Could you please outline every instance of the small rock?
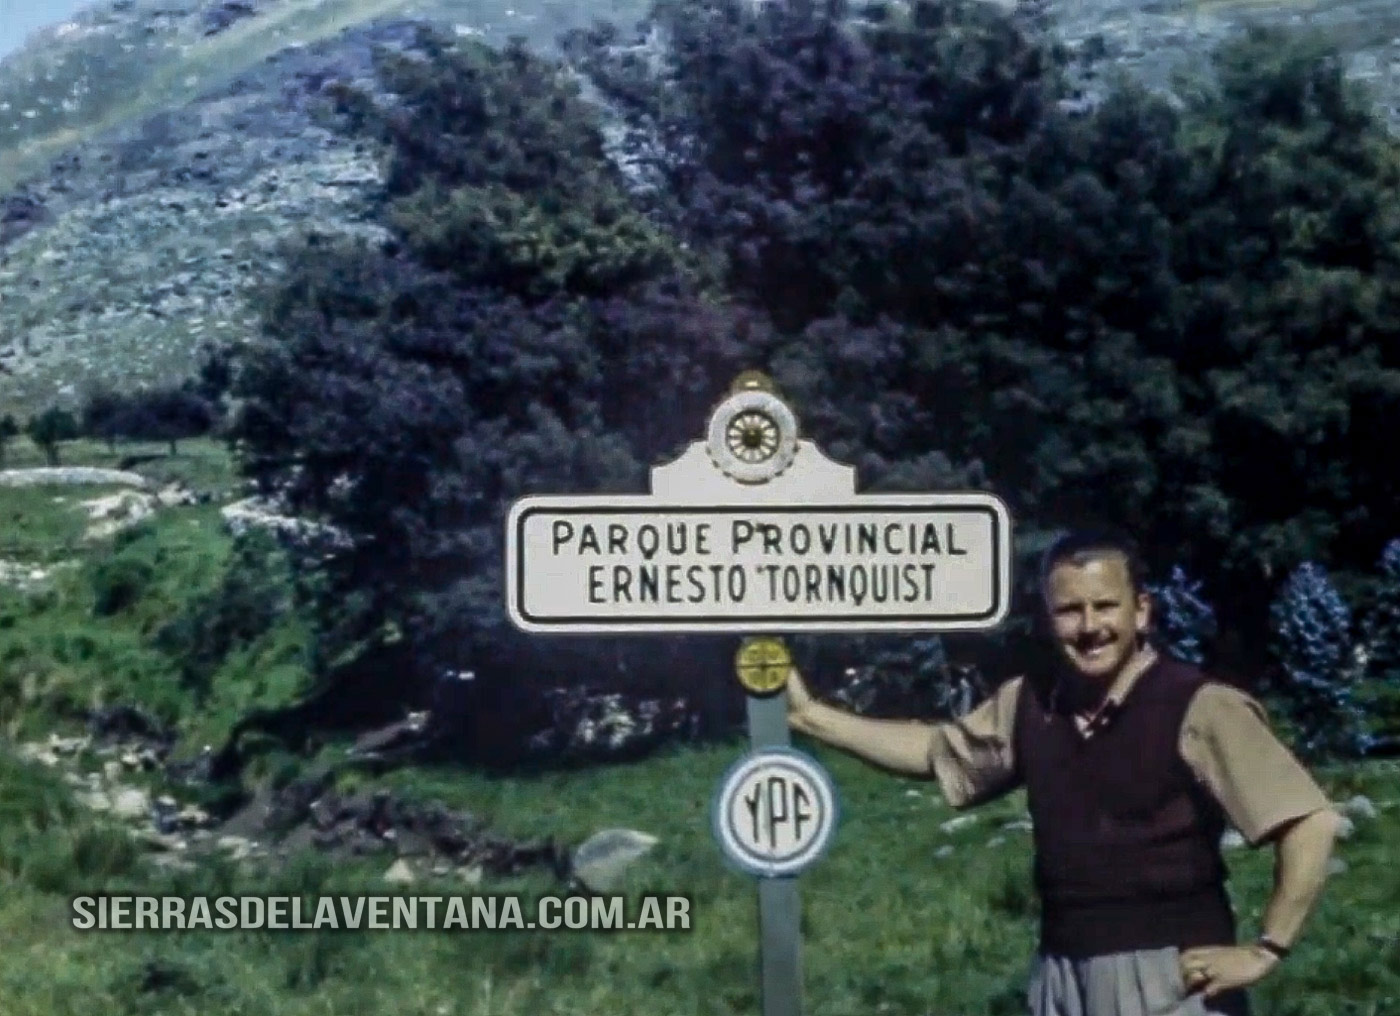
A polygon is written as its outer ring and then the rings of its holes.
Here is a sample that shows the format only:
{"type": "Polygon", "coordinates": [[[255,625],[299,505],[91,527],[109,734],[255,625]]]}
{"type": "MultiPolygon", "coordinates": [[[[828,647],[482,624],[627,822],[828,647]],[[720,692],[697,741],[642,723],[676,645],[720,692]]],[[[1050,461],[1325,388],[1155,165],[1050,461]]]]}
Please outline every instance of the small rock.
{"type": "Polygon", "coordinates": [[[64,756],[71,756],[80,752],[88,746],[90,740],[85,737],[78,737],[64,738],[52,733],[50,740],[50,748],[57,754],[64,756]]]}
{"type": "Polygon", "coordinates": [[[943,822],[940,826],[940,830],[946,833],[951,833],[974,823],[977,821],[977,816],[971,815],[965,815],[956,817],[943,822]]]}
{"type": "Polygon", "coordinates": [[[211,817],[205,810],[195,805],[188,805],[180,809],[176,816],[177,822],[183,827],[203,827],[210,823],[211,817]]]}
{"type": "Polygon", "coordinates": [[[988,841],[987,846],[990,848],[999,846],[1005,843],[1005,838],[999,835],[993,837],[988,841]]]}
{"type": "Polygon", "coordinates": [[[596,892],[606,892],[618,887],[627,867],[643,856],[659,841],[655,836],[633,830],[621,829],[610,829],[597,832],[578,847],[573,856],[573,869],[576,876],[589,890],[596,892]]]}
{"type": "Polygon", "coordinates": [[[1033,831],[1033,823],[1028,819],[1016,819],[1004,823],[1001,828],[1007,831],[1033,831]]]}
{"type": "Polygon", "coordinates": [[[1336,875],[1344,873],[1348,870],[1348,865],[1344,860],[1338,857],[1332,857],[1329,862],[1327,871],[1329,875],[1336,875]]]}
{"type": "Polygon", "coordinates": [[[1340,816],[1336,833],[1337,838],[1343,840],[1349,839],[1355,834],[1356,828],[1355,824],[1350,817],[1344,814],[1340,816]]]}
{"type": "Polygon", "coordinates": [[[112,799],[112,809],[114,814],[120,818],[133,819],[145,817],[149,813],[151,805],[149,795],[145,790],[133,787],[126,787],[118,790],[112,799]]]}
{"type": "Polygon", "coordinates": [[[908,797],[917,798],[922,797],[921,791],[914,789],[907,789],[904,796],[908,797]]]}
{"type": "Polygon", "coordinates": [[[411,867],[405,859],[400,858],[396,860],[382,876],[384,881],[394,884],[404,884],[414,882],[416,877],[411,867]]]}
{"type": "Polygon", "coordinates": [[[472,885],[478,885],[482,882],[483,876],[483,869],[481,865],[471,865],[457,868],[457,873],[462,880],[467,884],[472,885]]]}
{"type": "Polygon", "coordinates": [[[1232,828],[1227,830],[1222,836],[1220,844],[1222,849],[1237,849],[1245,846],[1246,842],[1241,833],[1237,830],[1232,828]]]}
{"type": "Polygon", "coordinates": [[[119,780],[123,772],[123,768],[120,762],[114,760],[110,760],[104,763],[103,770],[103,774],[108,782],[115,782],[119,780]]]}
{"type": "Polygon", "coordinates": [[[159,869],[185,872],[194,871],[197,867],[192,861],[175,853],[157,853],[150,857],[150,863],[159,869]]]}
{"type": "Polygon", "coordinates": [[[244,837],[231,835],[223,835],[218,837],[215,845],[219,849],[228,851],[232,859],[236,861],[244,859],[253,853],[254,843],[244,837]]]}
{"type": "Polygon", "coordinates": [[[934,853],[934,856],[938,858],[945,858],[952,855],[954,851],[953,846],[945,844],[937,849],[934,853]]]}
{"type": "Polygon", "coordinates": [[[129,769],[135,770],[141,768],[141,761],[139,755],[134,751],[127,751],[121,755],[120,760],[121,765],[129,769]]]}
{"type": "Polygon", "coordinates": [[[138,829],[133,831],[134,838],[153,849],[165,851],[184,851],[188,845],[184,839],[176,835],[164,833],[150,829],[138,829]]]}
{"type": "Polygon", "coordinates": [[[107,794],[101,791],[92,791],[87,793],[76,795],[77,800],[83,805],[94,811],[105,812],[112,810],[112,803],[107,794]]]}

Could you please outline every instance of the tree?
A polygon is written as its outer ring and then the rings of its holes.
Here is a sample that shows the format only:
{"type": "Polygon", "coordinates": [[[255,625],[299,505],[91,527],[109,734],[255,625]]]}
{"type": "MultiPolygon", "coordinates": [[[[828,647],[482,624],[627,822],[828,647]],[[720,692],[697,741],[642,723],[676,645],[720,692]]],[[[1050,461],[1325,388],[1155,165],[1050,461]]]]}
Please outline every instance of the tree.
{"type": "Polygon", "coordinates": [[[43,449],[49,466],[58,466],[60,462],[60,447],[63,442],[76,439],[80,436],[80,429],[77,421],[70,412],[58,407],[53,407],[40,414],[31,418],[26,429],[27,434],[36,445],[43,449]]]}
{"type": "Polygon", "coordinates": [[[1371,674],[1400,688],[1400,537],[1387,542],[1378,564],[1379,575],[1364,623],[1371,674]]]}
{"type": "Polygon", "coordinates": [[[1199,666],[1205,662],[1205,647],[1216,631],[1215,611],[1201,596],[1202,582],[1190,580],[1180,565],[1174,566],[1167,582],[1149,586],[1154,603],[1156,635],[1167,652],[1179,659],[1199,666]]]}
{"type": "Polygon", "coordinates": [[[234,367],[234,358],[228,347],[206,346],[201,350],[197,375],[188,386],[202,398],[222,416],[225,409],[225,403],[232,384],[232,374],[234,367]]]}
{"type": "Polygon", "coordinates": [[[1353,572],[1365,569],[1389,519],[1400,513],[1400,480],[1373,434],[1400,410],[1400,217],[1400,162],[1394,142],[1333,51],[1304,37],[1258,31],[1222,47],[1211,77],[1183,84],[1184,109],[1116,84],[1088,114],[1069,113],[1061,58],[1040,29],[985,4],[914,2],[903,19],[869,17],[858,27],[844,5],[671,2],[659,5],[651,21],[663,45],[632,43],[608,28],[571,36],[569,51],[624,121],[623,156],[648,185],[647,199],[692,245],[718,248],[731,290],[767,309],[790,342],[776,364],[779,381],[800,400],[807,429],[876,486],[939,483],[990,487],[1005,496],[1030,539],[1063,523],[1108,522],[1134,530],[1150,557],[1177,560],[1215,589],[1221,616],[1259,645],[1268,626],[1268,588],[1307,557],[1353,572]]]}
{"type": "Polygon", "coordinates": [[[1257,29],[1219,50],[1214,78],[1189,97],[1182,139],[1191,160],[1174,213],[1173,268],[1181,282],[1176,345],[1184,423],[1175,431],[1171,499],[1181,505],[1181,533],[1197,535],[1201,554],[1219,559],[1221,610],[1245,618],[1263,608],[1256,593],[1304,560],[1326,561],[1337,572],[1365,573],[1400,507],[1400,482],[1383,446],[1371,438],[1400,407],[1400,220],[1392,213],[1400,199],[1400,163],[1395,145],[1364,92],[1347,78],[1344,60],[1329,43],[1310,36],[1257,29]]]}
{"type": "Polygon", "coordinates": [[[366,691],[387,701],[430,697],[442,674],[472,670],[474,726],[457,739],[464,751],[482,758],[488,743],[517,752],[549,706],[542,692],[555,684],[625,682],[630,693],[690,694],[703,680],[722,685],[727,647],[675,641],[560,640],[544,648],[511,628],[500,596],[504,515],[510,500],[536,490],[635,491],[645,488],[645,469],[689,438],[726,382],[763,353],[763,322],[705,297],[703,264],[633,210],[621,172],[605,158],[596,112],[549,63],[515,48],[501,53],[424,34],[431,62],[384,56],[380,65],[402,99],[389,114],[350,89],[336,100],[389,146],[392,246],[304,237],[285,252],[293,271],[264,294],[264,337],[239,353],[231,387],[239,408],[229,428],[245,475],[294,514],[330,524],[349,537],[345,545],[307,543],[293,552],[316,627],[322,680],[333,680],[337,663],[404,646],[404,662],[366,691]]]}
{"type": "Polygon", "coordinates": [[[115,451],[116,440],[126,435],[131,404],[127,398],[111,389],[98,388],[89,395],[81,410],[81,430],[84,436],[102,440],[107,443],[109,451],[115,451]]]}
{"type": "Polygon", "coordinates": [[[118,418],[121,434],[137,440],[163,441],[168,443],[171,457],[178,454],[178,440],[206,435],[215,425],[215,409],[209,402],[190,386],[170,386],[139,393],[130,397],[125,408],[118,418]]]}
{"type": "Polygon", "coordinates": [[[1373,584],[1362,627],[1366,659],[1365,705],[1368,715],[1370,731],[1377,737],[1374,750],[1393,754],[1400,750],[1400,539],[1392,539],[1386,545],[1379,561],[1377,581],[1373,584]]]}
{"type": "Polygon", "coordinates": [[[1364,718],[1355,698],[1355,673],[1350,611],[1322,567],[1307,561],[1292,573],[1271,608],[1274,639],[1272,648],[1281,668],[1281,678],[1276,687],[1287,717],[1298,732],[1300,751],[1315,758],[1336,754],[1355,755],[1364,753],[1369,743],[1364,718]]]}
{"type": "Polygon", "coordinates": [[[6,413],[0,420],[0,469],[5,468],[9,441],[20,434],[20,429],[12,415],[6,413]]]}

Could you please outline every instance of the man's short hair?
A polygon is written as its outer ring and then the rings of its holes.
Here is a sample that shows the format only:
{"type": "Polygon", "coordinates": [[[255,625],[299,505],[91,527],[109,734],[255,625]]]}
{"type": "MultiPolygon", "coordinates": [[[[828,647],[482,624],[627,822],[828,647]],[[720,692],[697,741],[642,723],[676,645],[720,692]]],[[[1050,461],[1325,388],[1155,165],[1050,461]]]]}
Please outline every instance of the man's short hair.
{"type": "Polygon", "coordinates": [[[1047,548],[1042,557],[1040,572],[1040,589],[1043,595],[1048,589],[1050,574],[1055,567],[1063,563],[1083,564],[1108,554],[1121,554],[1125,560],[1134,595],[1146,592],[1146,573],[1136,541],[1125,534],[1109,529],[1077,529],[1061,533],[1047,548]]]}

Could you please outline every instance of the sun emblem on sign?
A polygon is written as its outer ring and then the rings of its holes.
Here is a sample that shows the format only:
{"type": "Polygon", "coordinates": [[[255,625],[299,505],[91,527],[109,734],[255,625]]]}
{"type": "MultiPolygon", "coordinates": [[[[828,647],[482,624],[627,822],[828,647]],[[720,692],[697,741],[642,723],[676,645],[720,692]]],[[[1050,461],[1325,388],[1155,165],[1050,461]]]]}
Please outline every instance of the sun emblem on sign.
{"type": "Polygon", "coordinates": [[[729,477],[743,483],[763,483],[779,475],[791,465],[798,448],[796,420],[791,410],[775,392],[767,378],[756,372],[746,372],[736,384],[729,397],[719,404],[711,418],[706,449],[715,465],[729,477]]]}
{"type": "Polygon", "coordinates": [[[756,463],[770,459],[777,452],[779,444],[779,427],[772,417],[760,410],[748,410],[732,418],[727,429],[726,437],[729,449],[737,457],[746,463],[756,463]]]}

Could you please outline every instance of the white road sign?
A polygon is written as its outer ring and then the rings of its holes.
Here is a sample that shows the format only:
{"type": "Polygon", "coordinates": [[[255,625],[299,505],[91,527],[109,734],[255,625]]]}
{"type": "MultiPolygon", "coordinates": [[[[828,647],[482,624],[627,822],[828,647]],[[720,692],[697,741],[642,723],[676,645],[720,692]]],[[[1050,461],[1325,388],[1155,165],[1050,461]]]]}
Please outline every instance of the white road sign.
{"type": "Polygon", "coordinates": [[[767,877],[796,875],[816,861],[831,842],[836,828],[838,808],[834,785],[823,767],[809,756],[788,747],[771,747],[750,754],[731,767],[722,780],[712,806],[712,822],[716,838],[728,860],[751,874],[767,877]]]}
{"type": "Polygon", "coordinates": [[[953,494],[861,495],[836,504],[667,505],[652,497],[527,496],[512,507],[507,526],[507,598],[511,620],[524,630],[586,632],[633,631],[765,631],[976,630],[997,627],[1008,613],[1010,592],[1010,521],[1006,505],[993,495],[974,492],[953,494]]]}

